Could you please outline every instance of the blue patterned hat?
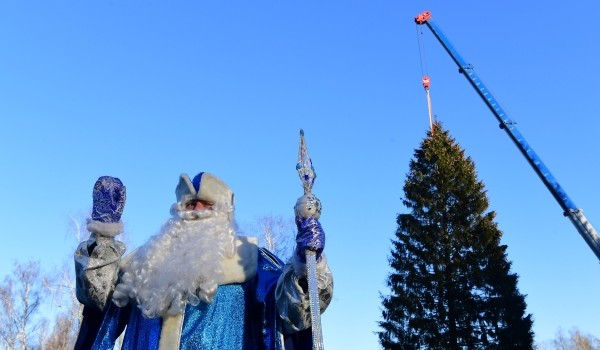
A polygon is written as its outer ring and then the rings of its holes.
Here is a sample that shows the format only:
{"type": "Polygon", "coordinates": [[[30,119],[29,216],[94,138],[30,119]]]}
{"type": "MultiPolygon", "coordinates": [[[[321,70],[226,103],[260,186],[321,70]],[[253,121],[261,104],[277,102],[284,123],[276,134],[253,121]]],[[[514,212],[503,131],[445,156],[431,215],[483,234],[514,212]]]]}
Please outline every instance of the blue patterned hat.
{"type": "Polygon", "coordinates": [[[93,207],[91,216],[92,220],[108,223],[118,222],[120,219],[125,205],[126,197],[126,189],[120,179],[109,176],[100,176],[96,182],[93,189],[93,207]]]}

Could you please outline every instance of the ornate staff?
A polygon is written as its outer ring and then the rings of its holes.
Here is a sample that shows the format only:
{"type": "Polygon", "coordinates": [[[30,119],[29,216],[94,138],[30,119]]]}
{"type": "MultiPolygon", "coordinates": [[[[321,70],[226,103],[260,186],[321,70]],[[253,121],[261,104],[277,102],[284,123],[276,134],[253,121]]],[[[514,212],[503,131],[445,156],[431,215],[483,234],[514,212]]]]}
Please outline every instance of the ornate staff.
{"type": "MultiPolygon", "coordinates": [[[[315,217],[317,220],[320,216],[321,210],[321,203],[311,192],[316,176],[306,145],[302,128],[300,131],[300,140],[298,156],[298,161],[296,166],[304,191],[304,195],[298,199],[295,207],[296,215],[305,218],[315,217]]],[[[320,350],[324,349],[323,344],[318,290],[317,286],[316,255],[316,251],[307,248],[305,251],[308,288],[310,306],[313,348],[315,350],[320,350]]]]}

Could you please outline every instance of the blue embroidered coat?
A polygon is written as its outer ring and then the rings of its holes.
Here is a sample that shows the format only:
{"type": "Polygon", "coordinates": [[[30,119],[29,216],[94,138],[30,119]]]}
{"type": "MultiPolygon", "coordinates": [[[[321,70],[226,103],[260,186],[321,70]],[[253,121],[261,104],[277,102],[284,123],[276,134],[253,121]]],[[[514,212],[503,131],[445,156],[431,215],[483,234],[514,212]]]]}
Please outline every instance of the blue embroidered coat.
{"type": "MultiPolygon", "coordinates": [[[[244,282],[219,286],[212,304],[201,303],[196,306],[188,305],[181,323],[177,326],[179,334],[179,349],[252,350],[271,350],[312,349],[312,340],[310,329],[284,336],[281,331],[280,319],[277,313],[274,294],[277,281],[282,272],[283,263],[267,250],[259,249],[257,271],[255,277],[244,282]]],[[[164,321],[160,318],[147,320],[136,307],[130,305],[120,308],[110,302],[103,313],[86,308],[78,340],[75,349],[93,349],[102,350],[113,349],[116,340],[125,329],[122,348],[128,350],[139,349],[158,350],[164,321]]]]}

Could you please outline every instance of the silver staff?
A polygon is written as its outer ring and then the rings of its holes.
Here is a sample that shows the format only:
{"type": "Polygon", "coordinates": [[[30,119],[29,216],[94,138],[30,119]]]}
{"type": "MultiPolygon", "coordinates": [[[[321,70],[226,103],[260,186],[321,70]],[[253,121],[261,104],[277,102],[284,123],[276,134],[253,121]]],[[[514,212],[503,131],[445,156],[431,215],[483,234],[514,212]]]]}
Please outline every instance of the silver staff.
{"type": "MultiPolygon", "coordinates": [[[[312,187],[316,178],[316,174],[306,146],[303,129],[300,129],[300,140],[298,156],[298,161],[296,166],[304,191],[304,196],[300,197],[297,203],[313,203],[318,206],[317,210],[301,210],[299,214],[303,217],[308,218],[313,216],[318,219],[320,215],[320,201],[311,192],[312,187]]],[[[320,350],[324,349],[323,342],[318,291],[317,285],[316,258],[316,252],[307,248],[305,252],[306,256],[306,267],[310,307],[313,347],[314,350],[320,350]]],[[[316,209],[313,205],[312,209],[316,209]]]]}

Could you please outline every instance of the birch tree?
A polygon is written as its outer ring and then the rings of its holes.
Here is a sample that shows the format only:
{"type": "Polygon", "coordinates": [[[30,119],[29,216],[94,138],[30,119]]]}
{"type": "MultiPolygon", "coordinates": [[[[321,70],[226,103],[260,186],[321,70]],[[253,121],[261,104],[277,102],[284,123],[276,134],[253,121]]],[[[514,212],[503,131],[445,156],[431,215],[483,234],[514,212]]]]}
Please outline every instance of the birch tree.
{"type": "Polygon", "coordinates": [[[600,340],[593,335],[584,333],[576,328],[570,329],[567,335],[564,330],[565,329],[559,328],[554,339],[544,342],[538,346],[538,350],[600,350],[600,340]]]}
{"type": "Polygon", "coordinates": [[[42,301],[42,281],[39,262],[30,262],[22,263],[16,262],[14,264],[13,275],[5,277],[3,282],[0,286],[0,346],[12,350],[20,349],[24,350],[33,348],[38,346],[37,341],[37,332],[43,325],[44,319],[38,315],[42,301]]]}
{"type": "Polygon", "coordinates": [[[280,216],[265,215],[256,218],[256,228],[260,233],[260,238],[265,248],[273,253],[280,258],[285,261],[291,256],[292,248],[294,247],[295,227],[293,220],[284,218],[280,216]]]}

